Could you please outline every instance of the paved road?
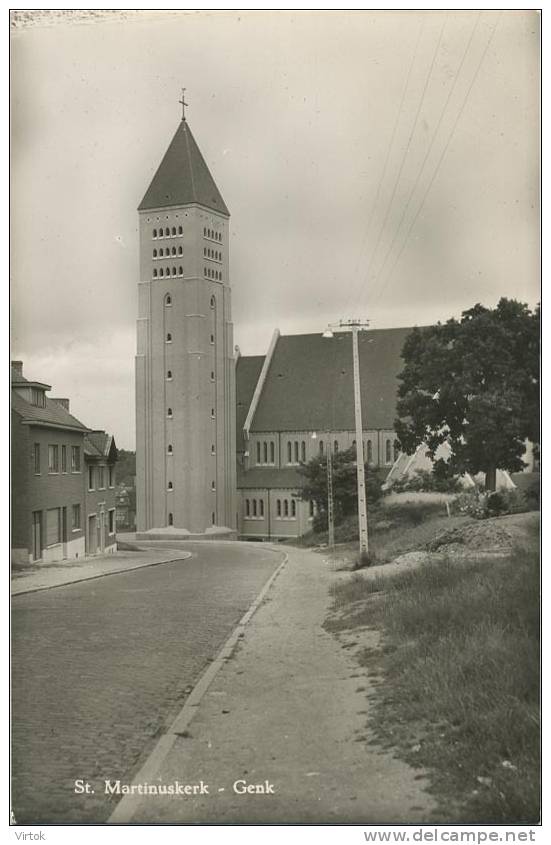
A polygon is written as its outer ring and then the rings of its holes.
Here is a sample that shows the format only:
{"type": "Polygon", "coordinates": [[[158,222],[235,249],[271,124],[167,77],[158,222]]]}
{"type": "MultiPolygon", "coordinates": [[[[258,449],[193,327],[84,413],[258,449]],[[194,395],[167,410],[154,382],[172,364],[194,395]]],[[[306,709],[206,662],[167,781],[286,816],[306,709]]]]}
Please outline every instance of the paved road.
{"type": "Polygon", "coordinates": [[[188,544],[184,547],[194,554],[190,559],[13,598],[12,611],[12,805],[17,823],[103,822],[108,818],[117,798],[100,795],[75,795],[73,782],[78,778],[101,781],[105,778],[129,781],[184,701],[191,688],[283,557],[279,554],[245,545],[188,544]]]}

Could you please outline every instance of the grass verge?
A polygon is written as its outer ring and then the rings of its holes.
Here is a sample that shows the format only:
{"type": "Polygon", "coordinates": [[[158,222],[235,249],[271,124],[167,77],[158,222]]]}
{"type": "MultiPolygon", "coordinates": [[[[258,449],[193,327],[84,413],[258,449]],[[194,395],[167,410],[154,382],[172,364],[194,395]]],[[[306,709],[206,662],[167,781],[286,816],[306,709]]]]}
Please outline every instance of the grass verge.
{"type": "Polygon", "coordinates": [[[433,562],[386,580],[383,576],[365,579],[357,575],[333,587],[334,613],[325,626],[332,632],[366,625],[382,632],[382,648],[360,652],[359,661],[374,679],[369,726],[378,745],[394,749],[407,762],[428,771],[431,791],[445,808],[438,817],[440,821],[483,823],[537,823],[540,814],[539,757],[539,560],[537,537],[505,559],[433,562]]]}

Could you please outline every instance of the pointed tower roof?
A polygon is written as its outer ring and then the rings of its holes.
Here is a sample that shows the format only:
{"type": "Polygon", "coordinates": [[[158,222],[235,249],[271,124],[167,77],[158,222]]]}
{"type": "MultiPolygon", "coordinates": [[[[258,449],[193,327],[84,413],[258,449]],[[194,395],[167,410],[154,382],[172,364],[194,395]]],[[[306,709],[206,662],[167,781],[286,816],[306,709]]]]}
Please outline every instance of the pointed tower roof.
{"type": "Polygon", "coordinates": [[[228,216],[229,212],[186,121],[184,118],[179,125],[168,149],[138,209],[139,211],[196,203],[228,216]]]}

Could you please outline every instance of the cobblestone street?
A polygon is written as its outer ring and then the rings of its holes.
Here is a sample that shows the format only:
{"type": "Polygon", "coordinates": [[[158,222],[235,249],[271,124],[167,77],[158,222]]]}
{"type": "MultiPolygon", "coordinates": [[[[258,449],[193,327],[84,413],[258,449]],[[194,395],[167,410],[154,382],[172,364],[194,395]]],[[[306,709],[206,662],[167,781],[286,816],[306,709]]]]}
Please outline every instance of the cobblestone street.
{"type": "Polygon", "coordinates": [[[80,796],[73,791],[76,778],[93,781],[118,778],[128,782],[153,745],[156,737],[180,708],[190,690],[283,557],[275,552],[236,544],[184,544],[194,555],[189,559],[14,597],[12,607],[12,698],[13,812],[18,823],[102,822],[108,818],[117,799],[100,794],[80,796]]]}

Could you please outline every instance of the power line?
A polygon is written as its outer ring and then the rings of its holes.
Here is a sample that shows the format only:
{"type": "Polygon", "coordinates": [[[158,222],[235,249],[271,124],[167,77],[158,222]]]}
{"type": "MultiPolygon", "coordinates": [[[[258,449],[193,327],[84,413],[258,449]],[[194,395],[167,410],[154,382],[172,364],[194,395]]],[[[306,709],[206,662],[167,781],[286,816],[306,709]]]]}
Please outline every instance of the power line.
{"type": "MultiPolygon", "coordinates": [[[[392,241],[386,253],[383,263],[379,269],[377,275],[381,277],[394,247],[398,239],[402,225],[422,175],[440,129],[445,114],[460,77],[466,57],[471,46],[482,12],[480,11],[473,26],[470,36],[467,41],[462,57],[444,105],[441,111],[439,119],[435,130],[433,134],[422,163],[418,171],[416,179],[410,192],[392,241]]],[[[378,294],[377,296],[374,301],[378,301],[378,294]]]]}
{"type": "Polygon", "coordinates": [[[497,17],[494,25],[480,59],[471,82],[461,105],[449,136],[445,144],[432,176],[415,215],[414,216],[407,231],[405,239],[381,290],[379,295],[381,296],[391,278],[408,241],[411,232],[418,218],[434,182],[462,114],[487,53],[496,31],[498,23],[502,13],[500,12],[497,17]]]}
{"type": "Polygon", "coordinates": [[[441,42],[444,29],[449,13],[446,13],[435,48],[432,59],[425,81],[421,97],[418,104],[414,120],[398,172],[396,177],[391,195],[373,252],[371,256],[366,274],[366,279],[369,280],[369,270],[379,247],[389,216],[394,200],[396,192],[410,148],[412,139],[415,132],[428,87],[432,74],[436,58],[441,42]]]}
{"type": "MultiPolygon", "coordinates": [[[[405,85],[403,89],[389,145],[388,144],[383,168],[379,180],[374,201],[372,205],[365,233],[356,263],[353,276],[355,279],[358,273],[359,264],[367,242],[378,201],[380,192],[386,173],[398,126],[400,121],[413,67],[417,57],[418,49],[425,23],[425,17],[423,16],[419,30],[415,47],[407,73],[405,85]]],[[[353,292],[349,297],[346,311],[349,311],[349,307],[356,298],[358,288],[357,284],[353,292]]],[[[368,265],[368,272],[371,262],[371,258],[368,265]]]]}

